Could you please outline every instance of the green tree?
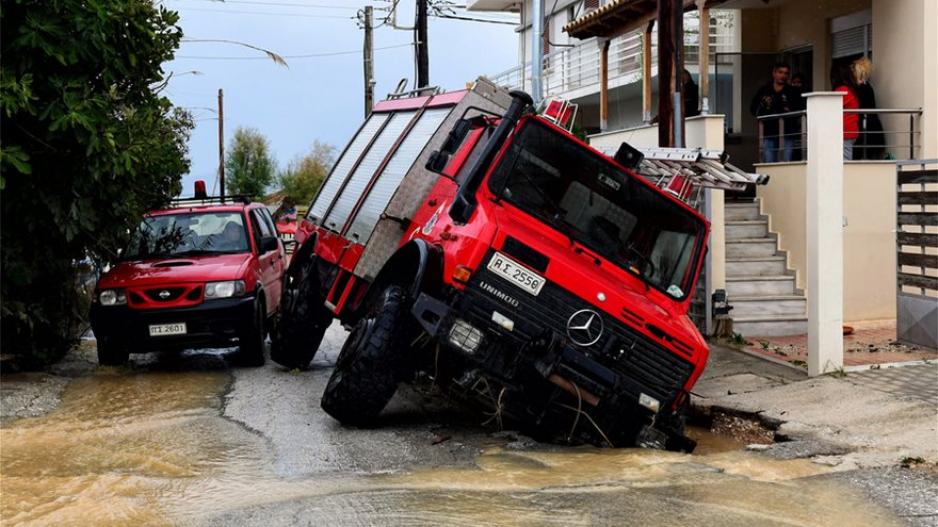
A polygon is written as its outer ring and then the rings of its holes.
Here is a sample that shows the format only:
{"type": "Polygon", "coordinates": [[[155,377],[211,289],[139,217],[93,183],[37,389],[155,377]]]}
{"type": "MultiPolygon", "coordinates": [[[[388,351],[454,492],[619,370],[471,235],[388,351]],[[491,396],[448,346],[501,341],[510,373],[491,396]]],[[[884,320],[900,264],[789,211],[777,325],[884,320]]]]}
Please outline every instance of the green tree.
{"type": "Polygon", "coordinates": [[[192,119],[158,93],[168,80],[160,65],[172,58],[182,36],[177,13],[146,0],[4,0],[0,20],[2,67],[0,71],[0,149],[2,280],[2,352],[18,356],[20,365],[33,366],[59,358],[68,349],[82,324],[82,312],[78,285],[90,283],[82,261],[110,261],[126,243],[130,229],[147,209],[162,205],[180,190],[181,174],[188,172],[187,145],[192,119]]]}
{"type": "Polygon", "coordinates": [[[293,199],[295,203],[307,204],[311,201],[326,177],[334,161],[335,149],[331,145],[315,140],[308,153],[291,161],[285,169],[280,172],[278,179],[284,194],[293,199]]]}
{"type": "Polygon", "coordinates": [[[257,197],[263,196],[266,190],[274,182],[275,162],[271,156],[268,141],[257,129],[238,127],[235,132],[230,142],[225,161],[226,193],[231,194],[240,194],[257,197]]]}

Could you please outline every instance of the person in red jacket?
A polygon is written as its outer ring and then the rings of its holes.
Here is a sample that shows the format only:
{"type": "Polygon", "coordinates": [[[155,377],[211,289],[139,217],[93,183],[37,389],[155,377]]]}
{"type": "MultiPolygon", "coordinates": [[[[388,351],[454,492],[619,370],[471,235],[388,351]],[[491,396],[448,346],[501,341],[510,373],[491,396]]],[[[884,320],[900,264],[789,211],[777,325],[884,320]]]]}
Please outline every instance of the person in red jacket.
{"type": "MultiPolygon", "coordinates": [[[[859,109],[859,103],[854,75],[848,63],[833,64],[831,71],[831,85],[834,90],[845,93],[843,103],[844,110],[859,109]]],[[[859,134],[859,115],[855,113],[849,113],[845,111],[843,115],[843,155],[845,160],[853,160],[853,146],[859,134]]]]}

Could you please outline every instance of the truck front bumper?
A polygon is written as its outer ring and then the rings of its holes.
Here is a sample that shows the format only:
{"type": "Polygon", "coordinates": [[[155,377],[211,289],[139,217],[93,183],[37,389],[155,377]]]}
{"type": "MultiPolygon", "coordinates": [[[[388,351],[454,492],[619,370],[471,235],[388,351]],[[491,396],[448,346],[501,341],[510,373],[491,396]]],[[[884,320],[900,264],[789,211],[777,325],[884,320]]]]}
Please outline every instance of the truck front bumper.
{"type": "Polygon", "coordinates": [[[131,353],[180,349],[196,347],[229,347],[253,324],[255,296],[250,295],[245,297],[210,300],[196,306],[181,308],[153,309],[134,309],[127,306],[104,306],[93,304],[91,310],[91,325],[96,336],[112,339],[127,346],[131,353]],[[186,323],[186,333],[181,335],[150,336],[150,325],[186,323]]]}
{"type": "MultiPolygon", "coordinates": [[[[574,346],[564,335],[562,327],[552,327],[549,320],[541,320],[529,310],[515,309],[469,291],[455,294],[446,302],[423,293],[413,302],[412,313],[427,333],[436,337],[441,344],[458,352],[481,374],[524,396],[530,418],[544,423],[553,403],[586,409],[605,429],[631,429],[635,443],[654,442],[655,432],[664,432],[669,449],[691,451],[695,444],[684,437],[672,421],[679,418],[673,407],[687,399],[684,385],[694,367],[661,347],[625,342],[624,329],[588,348],[574,346]],[[628,354],[619,354],[620,348],[628,347],[628,354]],[[645,425],[656,423],[654,432],[645,425]]],[[[570,416],[569,408],[560,413],[570,416]]]]}

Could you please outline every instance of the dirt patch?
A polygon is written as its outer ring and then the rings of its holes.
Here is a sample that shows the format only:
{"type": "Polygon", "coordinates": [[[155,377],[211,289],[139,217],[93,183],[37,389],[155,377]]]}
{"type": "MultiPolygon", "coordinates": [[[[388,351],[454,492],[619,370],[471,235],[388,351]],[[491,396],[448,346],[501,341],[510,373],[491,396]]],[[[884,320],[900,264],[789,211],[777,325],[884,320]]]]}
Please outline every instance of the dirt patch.
{"type": "Polygon", "coordinates": [[[729,437],[747,444],[771,444],[775,442],[776,438],[775,430],[768,426],[758,418],[730,414],[723,412],[715,412],[712,416],[711,431],[715,434],[729,437]]]}

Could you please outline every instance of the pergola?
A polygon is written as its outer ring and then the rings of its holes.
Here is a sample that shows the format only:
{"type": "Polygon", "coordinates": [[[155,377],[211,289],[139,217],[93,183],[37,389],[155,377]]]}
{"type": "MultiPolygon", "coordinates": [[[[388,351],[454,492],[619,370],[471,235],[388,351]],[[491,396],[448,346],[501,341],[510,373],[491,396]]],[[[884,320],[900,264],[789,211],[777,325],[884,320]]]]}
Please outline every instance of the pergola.
{"type": "Polygon", "coordinates": [[[651,120],[651,34],[655,21],[659,22],[658,42],[659,124],[659,146],[681,146],[683,136],[683,118],[676,123],[672,122],[674,93],[681,93],[681,72],[683,68],[683,12],[694,9],[700,10],[699,44],[700,96],[706,107],[709,90],[709,8],[722,0],[611,0],[603,6],[587,13],[564,26],[564,31],[575,38],[584,39],[596,37],[600,40],[601,52],[600,77],[600,121],[603,132],[608,128],[608,52],[610,39],[643,27],[642,45],[643,49],[643,119],[647,122],[651,120]]]}

